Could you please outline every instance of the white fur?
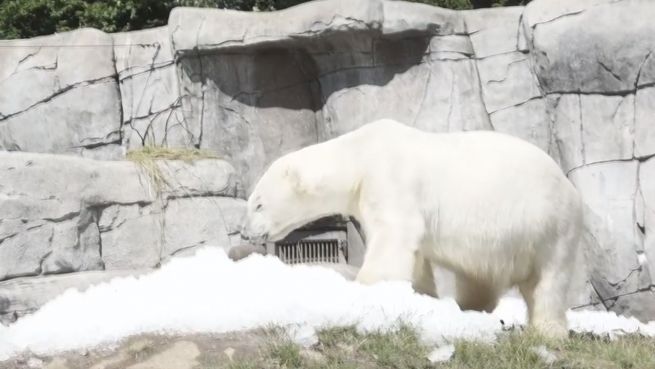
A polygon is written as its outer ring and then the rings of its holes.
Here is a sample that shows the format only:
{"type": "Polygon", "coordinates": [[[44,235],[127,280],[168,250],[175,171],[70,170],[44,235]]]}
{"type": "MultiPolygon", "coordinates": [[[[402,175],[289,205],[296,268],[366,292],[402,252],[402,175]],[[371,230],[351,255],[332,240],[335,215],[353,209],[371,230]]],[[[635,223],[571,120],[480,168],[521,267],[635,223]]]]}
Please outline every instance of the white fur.
{"type": "Polygon", "coordinates": [[[327,215],[339,213],[356,217],[363,225],[367,238],[367,252],[357,280],[363,283],[373,283],[383,280],[412,280],[416,290],[435,296],[432,267],[436,263],[456,273],[457,301],[463,309],[492,310],[496,305],[499,294],[517,284],[528,305],[530,323],[543,333],[553,336],[566,335],[566,296],[582,225],[581,203],[577,192],[552,159],[538,148],[522,140],[502,134],[483,131],[437,134],[423,132],[390,120],[379,120],[332,140],[290,153],[275,161],[258,182],[248,202],[248,221],[245,231],[257,238],[280,239],[300,225],[327,215]]]}

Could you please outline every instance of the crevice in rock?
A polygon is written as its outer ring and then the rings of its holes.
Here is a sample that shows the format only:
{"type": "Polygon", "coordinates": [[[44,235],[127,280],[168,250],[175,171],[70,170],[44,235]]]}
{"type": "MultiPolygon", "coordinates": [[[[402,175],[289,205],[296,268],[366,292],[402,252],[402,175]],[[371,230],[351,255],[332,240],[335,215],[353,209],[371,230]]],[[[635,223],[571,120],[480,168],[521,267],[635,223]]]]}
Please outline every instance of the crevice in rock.
{"type": "Polygon", "coordinates": [[[535,100],[539,100],[543,98],[540,96],[534,96],[526,100],[513,105],[500,108],[489,113],[489,115],[492,115],[499,112],[510,109],[518,107],[528,103],[535,100]]]}
{"type": "Polygon", "coordinates": [[[638,90],[647,88],[655,86],[655,81],[653,82],[646,83],[639,85],[632,89],[609,91],[593,91],[571,90],[553,90],[546,93],[549,95],[572,95],[570,94],[579,95],[586,95],[607,96],[611,97],[618,96],[624,97],[625,96],[637,93],[638,90]]]}
{"type": "Polygon", "coordinates": [[[614,287],[620,287],[624,285],[633,275],[633,274],[642,272],[643,268],[640,264],[635,268],[631,269],[625,277],[619,280],[614,282],[610,281],[604,277],[603,277],[609,286],[614,287]]]}
{"type": "MultiPolygon", "coordinates": [[[[627,97],[626,98],[622,98],[619,102],[611,115],[611,119],[613,122],[616,118],[616,114],[617,115],[620,109],[625,101],[627,97]]],[[[634,119],[633,120],[634,122],[634,119]]],[[[634,140],[633,141],[634,143],[634,140]]],[[[634,151],[633,152],[634,154],[634,151]]]]}
{"type": "Polygon", "coordinates": [[[184,252],[184,251],[202,246],[206,244],[206,241],[203,240],[196,244],[187,246],[184,246],[176,250],[168,255],[165,256],[167,257],[173,257],[180,253],[184,252]]]}
{"type": "Polygon", "coordinates": [[[53,218],[42,218],[43,220],[55,223],[58,223],[73,219],[79,216],[81,212],[77,211],[73,211],[75,212],[70,212],[63,215],[59,217],[53,218]]]}
{"type": "Polygon", "coordinates": [[[565,156],[562,147],[564,144],[563,140],[559,136],[556,127],[556,120],[555,115],[553,110],[556,110],[560,102],[561,96],[557,96],[552,106],[546,105],[546,113],[548,118],[549,132],[549,141],[548,145],[549,149],[549,154],[553,154],[551,150],[556,150],[557,156],[559,159],[558,164],[560,167],[564,167],[561,161],[564,160],[565,156]]]}
{"type": "Polygon", "coordinates": [[[0,83],[4,83],[16,74],[31,70],[56,70],[58,67],[58,51],[55,57],[55,62],[49,65],[35,66],[21,70],[19,70],[21,65],[32,57],[39,53],[42,48],[41,46],[37,51],[29,54],[23,58],[17,63],[16,67],[13,72],[6,77],[0,81],[0,83]]]}
{"type": "MultiPolygon", "coordinates": [[[[637,96],[639,89],[639,82],[641,74],[643,67],[646,63],[652,54],[653,50],[649,50],[640,64],[636,75],[634,84],[633,84],[635,92],[633,102],[633,122],[632,131],[636,139],[637,132],[636,133],[637,121],[637,96]]],[[[636,141],[633,137],[632,146],[632,153],[634,157],[636,150],[636,141]]]]}
{"type": "Polygon", "coordinates": [[[607,300],[603,298],[602,294],[600,293],[599,288],[597,288],[593,279],[590,279],[589,281],[592,288],[596,295],[599,299],[600,303],[603,305],[606,310],[609,310],[610,308],[606,302],[607,300]]]}
{"type": "Polygon", "coordinates": [[[608,297],[602,298],[601,296],[601,301],[608,311],[612,309],[616,303],[618,299],[624,297],[647,292],[652,292],[655,288],[655,284],[644,287],[636,289],[636,290],[611,296],[612,297],[608,297]]]}
{"type": "Polygon", "coordinates": [[[583,13],[587,10],[585,9],[577,11],[563,14],[562,14],[548,20],[541,22],[535,23],[530,27],[534,30],[532,31],[536,30],[537,26],[543,25],[544,24],[551,23],[563,18],[578,15],[583,13]]]}
{"type": "MultiPolygon", "coordinates": [[[[41,257],[38,264],[39,265],[37,270],[35,274],[31,274],[27,275],[28,274],[19,275],[15,275],[7,279],[11,279],[19,277],[23,277],[33,275],[40,275],[42,274],[44,269],[43,265],[49,256],[52,255],[53,250],[50,250],[41,257]]],[[[52,239],[52,235],[51,235],[47,243],[51,243],[52,239]]]]}
{"type": "Polygon", "coordinates": [[[500,79],[491,79],[486,81],[487,84],[499,83],[503,82],[508,78],[509,72],[512,66],[515,64],[522,62],[527,61],[527,59],[519,59],[511,62],[506,65],[506,68],[503,77],[500,79]]]}
{"type": "MultiPolygon", "coordinates": [[[[183,96],[177,98],[172,107],[168,111],[168,115],[165,121],[164,126],[164,136],[162,139],[161,144],[165,146],[168,144],[168,134],[170,130],[174,127],[179,127],[187,133],[188,137],[194,137],[193,133],[188,127],[185,120],[180,121],[175,113],[177,108],[181,108],[182,106],[181,100],[185,97],[183,96]],[[175,116],[176,123],[170,125],[172,120],[172,118],[175,116]]],[[[158,116],[156,114],[150,121],[147,128],[146,133],[144,133],[143,138],[142,144],[145,145],[148,131],[153,130],[154,119],[158,116]]],[[[193,145],[197,148],[199,148],[199,145],[193,145]]],[[[154,132],[153,135],[154,138],[154,132]]]]}
{"type": "Polygon", "coordinates": [[[44,224],[42,223],[40,224],[34,225],[21,230],[14,233],[11,233],[2,238],[0,238],[0,245],[1,247],[2,243],[15,237],[21,235],[19,234],[25,233],[38,228],[42,227],[44,224]]]}
{"type": "Polygon", "coordinates": [[[199,150],[202,146],[202,142],[204,129],[204,124],[205,102],[205,96],[204,83],[202,87],[201,100],[201,108],[199,124],[199,133],[197,138],[197,142],[194,143],[194,147],[199,150]]]}
{"type": "Polygon", "coordinates": [[[456,80],[454,76],[452,76],[451,81],[451,86],[449,96],[449,108],[447,118],[447,132],[451,132],[451,120],[454,102],[452,101],[453,99],[455,87],[455,82],[456,80]]]}
{"type": "Polygon", "coordinates": [[[491,130],[496,131],[496,130],[491,119],[490,113],[485,101],[481,78],[477,64],[477,61],[472,61],[475,74],[475,79],[477,80],[478,94],[481,103],[484,109],[487,123],[491,129],[491,130]]]}
{"type": "Polygon", "coordinates": [[[157,144],[161,144],[165,146],[167,141],[167,135],[169,128],[169,124],[175,110],[181,107],[180,98],[178,98],[173,104],[161,110],[149,113],[148,115],[132,117],[129,121],[123,123],[131,128],[137,135],[142,146],[146,146],[149,135],[152,136],[153,141],[157,144]],[[159,141],[154,132],[155,132],[154,123],[159,116],[167,113],[168,115],[164,122],[164,137],[159,141]],[[137,120],[145,120],[145,118],[149,120],[143,133],[136,128],[133,122],[137,120]]]}
{"type": "Polygon", "coordinates": [[[137,116],[133,116],[127,121],[123,123],[126,124],[131,125],[130,121],[144,119],[153,118],[153,116],[157,116],[175,109],[181,107],[181,103],[179,101],[179,97],[174,103],[162,109],[155,111],[149,111],[148,114],[144,115],[137,116]]]}
{"type": "Polygon", "coordinates": [[[649,52],[645,55],[644,59],[640,64],[636,76],[634,84],[634,88],[635,92],[640,86],[639,85],[639,81],[643,67],[650,57],[653,52],[653,50],[649,50],[649,52]]]}
{"type": "MultiPolygon", "coordinates": [[[[476,56],[474,53],[470,58],[470,59],[477,60],[483,60],[500,56],[505,55],[520,53],[524,55],[529,53],[527,53],[519,50],[512,50],[510,51],[506,51],[492,54],[483,56],[476,56]]],[[[466,55],[468,54],[464,54],[462,55],[466,55]]]]}
{"type": "MultiPolygon", "coordinates": [[[[100,216],[104,207],[88,205],[83,201],[81,205],[82,210],[81,210],[77,225],[77,241],[75,248],[84,255],[88,255],[86,250],[93,249],[97,251],[97,259],[92,265],[87,265],[88,260],[82,260],[81,270],[98,267],[103,271],[105,267],[102,257],[102,239],[99,224],[100,216]]],[[[79,267],[74,269],[80,269],[79,267]]]]}
{"type": "MultiPolygon", "coordinates": [[[[535,61],[535,57],[536,49],[534,43],[534,37],[530,38],[525,33],[526,31],[523,22],[524,9],[520,17],[519,24],[519,29],[517,35],[517,50],[520,31],[524,33],[525,40],[527,44],[525,52],[526,56],[525,60],[528,64],[528,68],[541,97],[546,102],[545,107],[545,113],[548,119],[548,126],[549,132],[548,145],[549,155],[552,155],[553,150],[551,149],[555,146],[560,159],[563,158],[561,145],[556,133],[554,113],[552,114],[548,105],[548,95],[545,91],[542,80],[540,78],[535,61]]],[[[558,107],[561,96],[557,96],[554,107],[558,107]]],[[[544,52],[544,57],[548,57],[544,52]]]]}
{"type": "MultiPolygon", "coordinates": [[[[203,26],[206,21],[206,16],[201,19],[196,35],[196,42],[195,55],[198,59],[198,65],[200,70],[201,82],[201,105],[200,109],[199,126],[199,133],[196,142],[193,142],[195,148],[199,150],[202,146],[202,141],[204,129],[205,100],[206,84],[206,78],[202,78],[202,76],[205,76],[203,63],[203,59],[198,47],[199,43],[200,32],[203,26]]],[[[245,32],[243,36],[245,38],[245,32]]]]}
{"type": "Polygon", "coordinates": [[[108,202],[93,200],[86,200],[85,204],[89,207],[100,208],[106,208],[112,206],[129,206],[136,205],[140,207],[145,207],[151,205],[153,201],[143,200],[136,201],[130,202],[126,202],[106,201],[108,202]]]}
{"type": "MultiPolygon", "coordinates": [[[[103,138],[96,138],[102,141],[88,143],[88,144],[77,145],[71,146],[71,148],[78,149],[95,149],[103,146],[112,145],[120,145],[122,141],[120,130],[118,131],[113,131],[108,133],[104,139],[108,139],[114,135],[118,135],[118,138],[114,139],[110,141],[103,141],[102,142],[103,138]]],[[[89,138],[85,138],[85,140],[89,140],[89,138]]]]}
{"type": "Polygon", "coordinates": [[[16,73],[21,65],[22,64],[36,55],[41,51],[42,47],[38,47],[36,51],[29,53],[25,56],[19,60],[13,73],[12,74],[12,75],[16,73]]]}
{"type": "Polygon", "coordinates": [[[528,36],[526,33],[524,20],[525,8],[524,6],[518,19],[517,29],[516,36],[515,35],[516,40],[515,49],[519,52],[528,55],[530,54],[530,46],[528,43],[528,36]],[[525,42],[525,49],[521,49],[521,35],[523,35],[523,39],[525,42]]]}
{"type": "MultiPolygon", "coordinates": [[[[636,231],[633,227],[633,232],[639,232],[638,223],[640,219],[643,220],[643,213],[638,215],[638,208],[644,209],[644,205],[643,203],[644,199],[641,190],[641,163],[637,160],[637,165],[635,177],[635,188],[632,197],[632,215],[633,219],[637,225],[636,231]],[[638,200],[642,203],[641,207],[638,206],[638,200]]],[[[640,234],[635,234],[635,239],[638,243],[639,249],[644,250],[644,241],[640,234]]]]}
{"type": "Polygon", "coordinates": [[[153,62],[148,69],[142,70],[138,72],[133,73],[129,73],[130,70],[135,69],[145,68],[145,66],[132,66],[119,72],[120,78],[120,82],[124,82],[139,76],[143,74],[150,73],[156,70],[164,69],[174,65],[174,60],[169,60],[157,63],[153,62]]]}
{"type": "Polygon", "coordinates": [[[604,70],[611,75],[617,80],[622,82],[622,81],[621,77],[612,71],[609,67],[599,60],[597,62],[602,68],[604,70]]]}
{"type": "Polygon", "coordinates": [[[8,114],[4,114],[0,113],[0,123],[20,114],[24,113],[42,104],[49,102],[57,97],[74,89],[79,87],[83,87],[98,84],[106,83],[112,81],[116,82],[116,78],[113,74],[112,76],[106,76],[91,80],[74,83],[56,91],[51,95],[45,98],[34,103],[26,108],[19,111],[8,114]]]}
{"type": "Polygon", "coordinates": [[[212,199],[228,198],[231,199],[236,198],[226,190],[230,190],[230,186],[226,186],[225,188],[220,190],[214,191],[204,191],[200,193],[195,193],[173,194],[166,194],[165,200],[170,201],[170,200],[187,199],[197,199],[201,198],[212,199]]]}
{"type": "Polygon", "coordinates": [[[655,154],[639,157],[633,156],[632,158],[614,159],[603,160],[585,163],[581,165],[569,169],[566,173],[567,176],[574,171],[585,167],[590,166],[615,162],[629,162],[636,161],[640,163],[648,160],[651,158],[655,157],[655,154]]]}
{"type": "Polygon", "coordinates": [[[32,70],[40,70],[49,71],[56,70],[58,67],[58,56],[57,56],[53,64],[47,65],[35,66],[18,71],[18,70],[9,75],[9,76],[1,81],[0,82],[1,83],[6,81],[13,76],[19,73],[20,73],[32,70]]]}
{"type": "MultiPolygon", "coordinates": [[[[578,95],[578,101],[579,125],[580,143],[581,147],[580,148],[581,152],[582,164],[583,166],[587,164],[586,153],[585,139],[584,128],[583,111],[582,104],[582,100],[580,95],[578,95]]],[[[571,172],[570,169],[567,174],[571,172]]]]}
{"type": "MultiPolygon", "coordinates": [[[[308,30],[288,35],[291,38],[308,35],[312,37],[323,34],[327,32],[335,32],[331,27],[337,20],[337,19],[342,20],[341,19],[353,22],[354,24],[364,25],[364,29],[371,30],[380,30],[381,26],[380,22],[373,21],[370,24],[365,21],[349,16],[344,16],[339,14],[335,14],[328,22],[324,22],[320,20],[315,20],[309,28],[311,28],[308,30]],[[323,28],[315,30],[313,28],[318,25],[322,26],[323,28]]],[[[352,31],[352,28],[349,24],[346,28],[352,31]]]]}
{"type": "MultiPolygon", "coordinates": [[[[150,81],[153,74],[155,61],[161,49],[161,45],[157,44],[157,48],[153,54],[150,65],[150,68],[146,71],[148,74],[145,81],[143,85],[144,87],[141,92],[139,99],[136,106],[136,111],[139,111],[140,109],[147,90],[150,85],[150,81]]],[[[155,96],[152,96],[149,102],[148,115],[152,115],[152,107],[155,96]]],[[[132,105],[130,120],[130,123],[135,119],[134,114],[135,109],[132,105]]],[[[124,117],[121,115],[121,122],[124,122],[124,117]]],[[[153,124],[151,120],[150,125],[153,124]]]]}
{"type": "MultiPolygon", "coordinates": [[[[428,94],[432,76],[431,64],[428,59],[427,63],[428,67],[428,75],[424,87],[423,94],[413,121],[412,125],[416,126],[416,123],[423,109],[428,94]]],[[[451,75],[451,91],[450,98],[452,98],[452,86],[454,83],[454,76],[451,75]]],[[[448,123],[449,125],[450,116],[450,112],[452,109],[452,104],[449,104],[449,108],[448,123]]]]}
{"type": "MultiPolygon", "coordinates": [[[[609,310],[603,303],[603,302],[599,300],[598,302],[591,302],[584,304],[574,306],[570,308],[570,309],[574,311],[576,310],[585,309],[591,307],[595,307],[599,305],[603,305],[603,308],[605,308],[605,310],[609,310]]],[[[595,290],[594,293],[596,293],[595,290]]]]}
{"type": "MultiPolygon", "coordinates": [[[[473,54],[471,59],[473,71],[475,72],[474,77],[477,80],[478,96],[482,106],[484,109],[487,123],[491,130],[495,131],[496,129],[493,124],[491,119],[491,115],[485,101],[481,75],[480,74],[478,66],[478,60],[481,60],[485,58],[478,58],[477,56],[469,35],[467,33],[468,42],[471,47],[473,54]]],[[[468,24],[466,23],[466,19],[464,19],[464,28],[468,31],[468,24]]]]}

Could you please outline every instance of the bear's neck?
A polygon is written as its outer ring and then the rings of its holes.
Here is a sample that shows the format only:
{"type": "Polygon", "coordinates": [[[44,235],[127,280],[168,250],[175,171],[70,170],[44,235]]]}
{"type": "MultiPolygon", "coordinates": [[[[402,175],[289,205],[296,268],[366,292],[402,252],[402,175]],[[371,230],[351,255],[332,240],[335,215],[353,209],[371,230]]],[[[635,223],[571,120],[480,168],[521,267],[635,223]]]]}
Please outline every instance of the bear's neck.
{"type": "Polygon", "coordinates": [[[361,161],[356,157],[357,153],[352,150],[350,145],[342,145],[338,144],[338,140],[333,140],[315,146],[317,150],[315,153],[321,158],[330,158],[327,160],[320,160],[320,167],[315,168],[321,171],[319,178],[322,178],[320,185],[325,192],[331,194],[330,199],[324,205],[325,215],[338,214],[357,217],[358,213],[358,208],[357,206],[362,175],[365,171],[361,167],[361,161]]]}

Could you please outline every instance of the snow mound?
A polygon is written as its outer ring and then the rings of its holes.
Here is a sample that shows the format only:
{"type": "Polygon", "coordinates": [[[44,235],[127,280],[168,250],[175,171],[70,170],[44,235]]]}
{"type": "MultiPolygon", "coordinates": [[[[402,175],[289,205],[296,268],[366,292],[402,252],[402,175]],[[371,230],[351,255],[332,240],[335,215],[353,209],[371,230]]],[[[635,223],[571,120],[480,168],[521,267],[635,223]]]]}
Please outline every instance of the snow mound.
{"type": "MultiPolygon", "coordinates": [[[[520,299],[504,298],[494,313],[462,312],[453,299],[436,299],[416,294],[407,282],[390,282],[367,286],[348,281],[330,269],[302,265],[290,267],[272,256],[252,255],[238,262],[231,261],[221,248],[204,248],[191,257],[174,259],[157,271],[138,277],[123,277],[89,288],[83,293],[71,289],[45,305],[35,314],[23,318],[8,327],[0,326],[0,360],[5,360],[25,349],[38,354],[51,354],[62,351],[89,348],[102,344],[110,344],[132,335],[143,333],[220,333],[257,328],[273,324],[288,327],[300,342],[312,343],[315,329],[338,325],[356,325],[361,332],[394,329],[401,320],[416,327],[428,343],[443,344],[458,338],[492,340],[502,330],[501,319],[508,325],[525,323],[525,306],[520,299]]],[[[609,312],[568,312],[571,329],[601,333],[617,331],[655,335],[655,321],[648,325],[609,312]]]]}

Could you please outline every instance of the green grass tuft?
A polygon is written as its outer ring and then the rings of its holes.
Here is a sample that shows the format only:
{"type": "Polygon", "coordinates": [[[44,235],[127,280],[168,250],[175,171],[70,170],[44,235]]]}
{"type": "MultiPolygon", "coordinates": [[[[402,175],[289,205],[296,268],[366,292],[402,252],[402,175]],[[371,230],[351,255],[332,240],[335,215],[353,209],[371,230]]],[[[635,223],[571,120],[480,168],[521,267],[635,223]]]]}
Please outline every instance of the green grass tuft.
{"type": "Polygon", "coordinates": [[[269,367],[288,369],[303,368],[303,362],[299,346],[294,343],[283,328],[271,326],[264,328],[263,332],[267,338],[267,343],[263,353],[265,360],[269,363],[269,367]]]}
{"type": "Polygon", "coordinates": [[[433,348],[423,345],[415,329],[401,323],[395,331],[360,334],[353,326],[324,329],[317,332],[319,343],[310,350],[304,350],[293,343],[283,329],[271,327],[261,331],[266,336],[266,344],[256,357],[230,363],[227,367],[233,369],[252,369],[256,368],[279,369],[374,369],[378,368],[393,369],[600,369],[655,369],[655,339],[632,335],[612,340],[586,335],[572,335],[571,339],[558,341],[546,339],[530,331],[504,333],[495,343],[468,341],[455,342],[455,353],[449,362],[431,364],[426,357],[433,348]],[[552,363],[546,362],[536,351],[537,347],[543,347],[556,358],[552,363]],[[312,355],[307,355],[307,351],[311,351],[312,355]]]}
{"type": "Polygon", "coordinates": [[[452,361],[436,367],[446,369],[563,369],[655,369],[655,339],[632,335],[612,340],[586,335],[573,335],[570,339],[558,341],[545,339],[531,332],[513,332],[502,337],[495,344],[461,341],[456,344],[456,351],[452,361]],[[534,352],[534,348],[543,346],[556,357],[556,361],[551,364],[545,362],[534,352]]]}

